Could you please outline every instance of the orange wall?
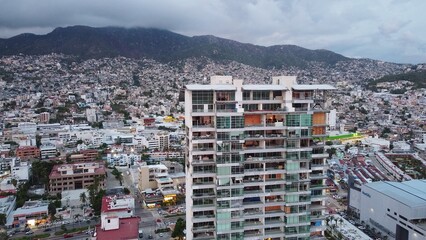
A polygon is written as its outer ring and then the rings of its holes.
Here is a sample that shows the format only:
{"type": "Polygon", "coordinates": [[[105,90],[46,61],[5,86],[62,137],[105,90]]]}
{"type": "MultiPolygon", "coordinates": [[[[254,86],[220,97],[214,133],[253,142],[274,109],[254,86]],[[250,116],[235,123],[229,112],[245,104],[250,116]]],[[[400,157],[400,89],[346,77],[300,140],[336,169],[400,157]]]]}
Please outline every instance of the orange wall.
{"type": "Polygon", "coordinates": [[[245,125],[256,125],[261,124],[261,115],[245,115],[244,120],[245,118],[245,125]]]}
{"type": "Polygon", "coordinates": [[[314,125],[317,124],[325,124],[326,118],[326,117],[325,113],[315,113],[313,114],[313,118],[312,120],[314,125]]]}

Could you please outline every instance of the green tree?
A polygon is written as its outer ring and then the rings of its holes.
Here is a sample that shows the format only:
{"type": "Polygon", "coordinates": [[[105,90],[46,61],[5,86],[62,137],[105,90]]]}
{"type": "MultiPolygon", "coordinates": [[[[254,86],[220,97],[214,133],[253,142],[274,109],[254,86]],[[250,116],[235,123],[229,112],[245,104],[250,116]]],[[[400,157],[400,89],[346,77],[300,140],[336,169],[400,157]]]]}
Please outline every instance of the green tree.
{"type": "Polygon", "coordinates": [[[176,237],[180,240],[182,240],[184,236],[185,236],[184,231],[186,227],[186,223],[182,218],[178,218],[176,222],[175,227],[171,235],[171,237],[176,238],[176,237]]]}
{"type": "Polygon", "coordinates": [[[48,206],[48,214],[50,215],[51,219],[54,219],[55,218],[56,210],[56,206],[54,202],[50,202],[48,206]]]}
{"type": "Polygon", "coordinates": [[[12,179],[11,182],[14,187],[17,187],[18,181],[16,179],[12,179]]]}
{"type": "Polygon", "coordinates": [[[330,148],[325,151],[329,154],[329,158],[331,158],[333,154],[336,154],[336,148],[330,148]]]}
{"type": "Polygon", "coordinates": [[[83,204],[84,205],[85,205],[87,201],[87,197],[85,193],[86,192],[82,192],[80,195],[80,200],[83,204]]]}
{"type": "Polygon", "coordinates": [[[102,202],[102,199],[105,194],[105,191],[101,188],[100,183],[100,182],[104,180],[105,176],[100,176],[102,177],[95,177],[94,179],[94,183],[88,186],[89,196],[89,201],[94,211],[95,215],[100,215],[102,202]]]}
{"type": "Polygon", "coordinates": [[[36,144],[37,148],[40,148],[41,144],[41,141],[42,137],[41,136],[37,134],[36,137],[36,144]]]}
{"type": "Polygon", "coordinates": [[[18,187],[16,195],[16,206],[17,208],[22,207],[25,202],[30,199],[29,198],[28,194],[29,186],[30,186],[28,182],[24,184],[20,184],[18,187]]]}
{"type": "Polygon", "coordinates": [[[6,219],[6,214],[1,213],[0,216],[0,225],[3,225],[3,227],[6,223],[7,217],[6,219]]]}
{"type": "Polygon", "coordinates": [[[7,240],[9,240],[10,239],[8,235],[7,236],[7,232],[0,232],[0,239],[7,240]]]}

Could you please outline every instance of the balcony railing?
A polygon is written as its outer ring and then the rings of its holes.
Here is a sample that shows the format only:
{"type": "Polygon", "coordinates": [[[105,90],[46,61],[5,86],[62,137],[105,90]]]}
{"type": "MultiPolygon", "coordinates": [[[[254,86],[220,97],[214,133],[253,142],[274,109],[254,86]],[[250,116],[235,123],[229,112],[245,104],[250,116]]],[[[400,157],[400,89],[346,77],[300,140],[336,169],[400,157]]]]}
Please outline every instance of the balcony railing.
{"type": "Polygon", "coordinates": [[[328,177],[326,174],[311,174],[310,177],[310,179],[314,180],[315,179],[324,179],[328,177]]]}
{"type": "Polygon", "coordinates": [[[192,128],[212,128],[215,126],[212,124],[197,124],[192,126],[194,127],[192,128]]]}

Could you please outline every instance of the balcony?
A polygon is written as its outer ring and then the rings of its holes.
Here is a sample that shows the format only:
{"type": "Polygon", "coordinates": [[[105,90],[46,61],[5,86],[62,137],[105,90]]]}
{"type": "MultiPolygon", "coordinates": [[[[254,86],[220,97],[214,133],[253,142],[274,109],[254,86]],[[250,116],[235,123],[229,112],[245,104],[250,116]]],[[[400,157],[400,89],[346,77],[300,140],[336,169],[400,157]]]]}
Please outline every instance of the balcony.
{"type": "Polygon", "coordinates": [[[192,127],[197,129],[200,128],[215,128],[214,124],[212,123],[208,123],[210,124],[193,124],[192,127]]]}
{"type": "Polygon", "coordinates": [[[324,179],[328,178],[329,177],[325,174],[321,173],[322,174],[310,174],[310,178],[311,180],[324,179]]]}
{"type": "Polygon", "coordinates": [[[245,211],[244,209],[244,214],[243,216],[245,217],[250,216],[250,218],[254,217],[256,214],[256,216],[265,214],[259,209],[254,210],[252,209],[246,209],[245,211]]]}
{"type": "Polygon", "coordinates": [[[260,201],[247,201],[243,202],[243,206],[246,208],[247,207],[252,207],[263,206],[264,203],[263,202],[259,200],[260,201]]]}
{"type": "Polygon", "coordinates": [[[321,194],[317,194],[315,195],[311,195],[311,200],[314,201],[325,200],[323,199],[327,198],[327,195],[321,194]]]}
{"type": "Polygon", "coordinates": [[[311,213],[311,221],[322,220],[323,220],[329,215],[327,214],[317,214],[313,213],[312,215],[311,213]]]}
{"type": "Polygon", "coordinates": [[[311,170],[323,170],[328,168],[328,165],[326,164],[311,164],[311,170]]]}
{"type": "Polygon", "coordinates": [[[285,193],[286,191],[286,190],[283,186],[282,188],[278,188],[266,189],[265,192],[270,193],[285,193]]]}
{"type": "Polygon", "coordinates": [[[328,158],[329,156],[329,154],[327,153],[312,153],[312,157],[313,159],[324,158],[328,158]]]}
{"type": "Polygon", "coordinates": [[[211,192],[207,193],[193,193],[192,197],[193,199],[208,198],[214,197],[216,196],[214,192],[211,192]]]}
{"type": "Polygon", "coordinates": [[[267,217],[283,217],[285,214],[286,213],[282,210],[275,210],[271,211],[265,211],[264,216],[267,217]]]}
{"type": "Polygon", "coordinates": [[[310,210],[313,211],[318,211],[327,209],[327,207],[323,205],[319,204],[311,204],[310,206],[310,210]]]}
{"type": "Polygon", "coordinates": [[[192,229],[193,233],[204,232],[213,231],[215,230],[215,226],[213,225],[206,225],[204,226],[200,226],[196,227],[194,225],[192,229]]]}
{"type": "Polygon", "coordinates": [[[328,188],[329,187],[325,184],[311,184],[310,187],[311,190],[319,190],[328,188]]]}
{"type": "MultiPolygon", "coordinates": [[[[263,135],[259,134],[245,134],[244,137],[245,140],[258,139],[264,138],[263,137],[263,135]]],[[[255,125],[249,125],[252,126],[257,126],[255,125]]]]}
{"type": "Polygon", "coordinates": [[[245,221],[244,224],[244,230],[255,230],[261,228],[263,226],[262,222],[258,221],[254,222],[255,221],[245,221]]]}
{"type": "Polygon", "coordinates": [[[285,199],[281,198],[277,198],[275,199],[266,199],[265,206],[284,206],[285,204],[285,199]]]}
{"type": "Polygon", "coordinates": [[[213,158],[204,158],[202,159],[194,159],[192,160],[192,164],[193,166],[198,165],[214,164],[215,162],[213,158]]]}
{"type": "Polygon", "coordinates": [[[244,190],[244,196],[251,197],[251,196],[248,195],[253,195],[253,197],[258,196],[259,196],[259,195],[264,193],[262,189],[258,189],[254,190],[244,190]]]}
{"type": "Polygon", "coordinates": [[[277,226],[281,226],[285,224],[283,220],[278,219],[274,219],[272,220],[265,220],[265,225],[272,227],[277,226]]]}
{"type": "Polygon", "coordinates": [[[262,237],[262,232],[259,230],[249,230],[244,232],[244,239],[250,240],[251,239],[256,240],[260,239],[261,235],[262,237]]]}
{"type": "Polygon", "coordinates": [[[208,140],[215,139],[215,138],[214,134],[210,134],[212,135],[193,135],[192,139],[195,140],[208,140]]]}
{"type": "Polygon", "coordinates": [[[214,215],[205,215],[195,216],[194,214],[193,219],[193,221],[194,223],[203,222],[211,221],[215,220],[216,216],[214,215]]]}
{"type": "Polygon", "coordinates": [[[269,238],[282,237],[284,233],[284,232],[278,229],[273,229],[269,230],[265,229],[265,233],[264,233],[265,238],[269,238]]]}
{"type": "Polygon", "coordinates": [[[217,238],[215,237],[214,236],[214,232],[209,232],[205,233],[202,233],[194,234],[194,239],[201,240],[214,240],[217,238]]]}
{"type": "Polygon", "coordinates": [[[192,210],[193,208],[193,211],[211,210],[214,210],[216,206],[216,204],[202,204],[200,205],[193,205],[192,210]]]}

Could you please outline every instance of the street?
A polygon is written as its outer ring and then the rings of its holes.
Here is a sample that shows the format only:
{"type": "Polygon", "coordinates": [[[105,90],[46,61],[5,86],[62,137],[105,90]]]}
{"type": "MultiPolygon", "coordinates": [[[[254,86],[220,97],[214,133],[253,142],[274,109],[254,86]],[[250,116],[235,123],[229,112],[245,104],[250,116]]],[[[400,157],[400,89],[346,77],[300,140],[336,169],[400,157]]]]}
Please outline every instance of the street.
{"type": "MultiPolygon", "coordinates": [[[[126,168],[116,168],[122,173],[123,177],[123,187],[128,188],[135,199],[135,215],[140,217],[141,221],[139,226],[143,231],[145,239],[148,235],[152,235],[154,239],[170,239],[171,232],[162,233],[164,234],[161,238],[159,234],[155,234],[155,229],[167,228],[164,225],[165,218],[158,213],[157,209],[145,209],[142,205],[142,200],[137,190],[137,186],[133,185],[131,180],[131,176],[126,173],[128,169],[126,168]],[[157,218],[161,220],[161,222],[157,222],[157,218]]],[[[119,185],[118,181],[114,177],[113,181],[116,181],[119,185]]],[[[112,187],[115,184],[111,183],[112,187]]],[[[108,181],[110,180],[108,176],[108,181]]],[[[166,221],[171,221],[169,220],[167,219],[166,221]]]]}

